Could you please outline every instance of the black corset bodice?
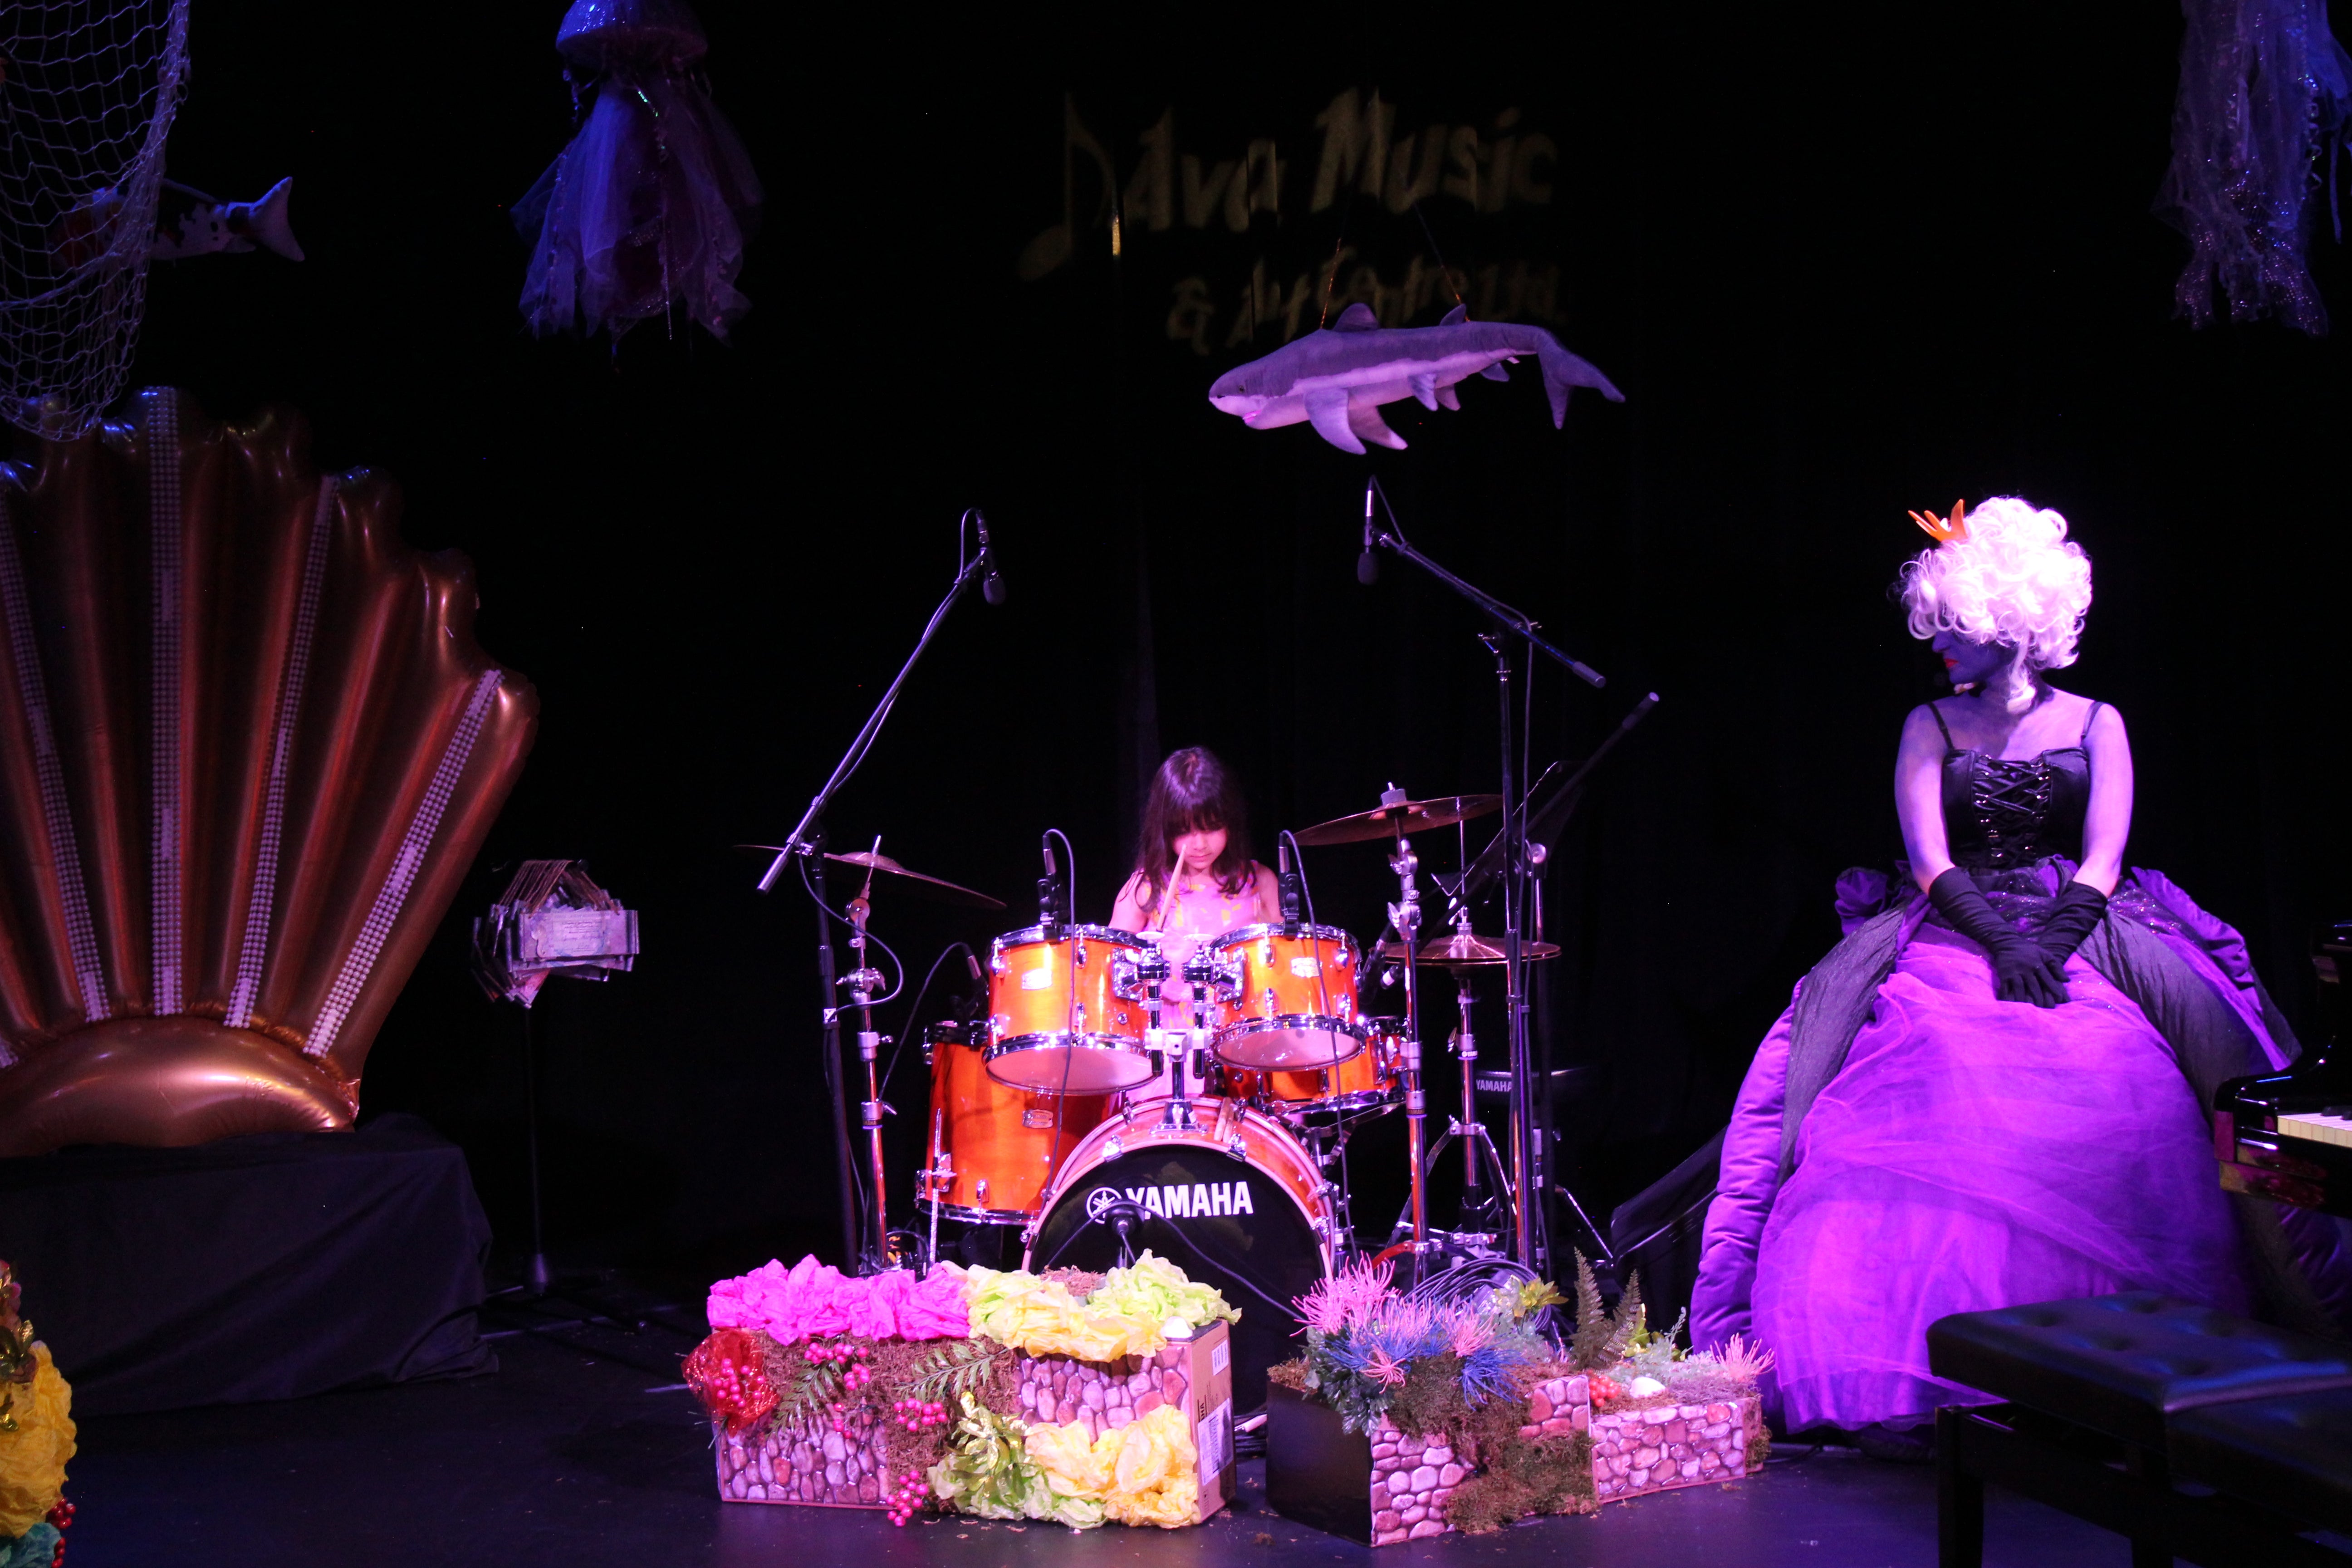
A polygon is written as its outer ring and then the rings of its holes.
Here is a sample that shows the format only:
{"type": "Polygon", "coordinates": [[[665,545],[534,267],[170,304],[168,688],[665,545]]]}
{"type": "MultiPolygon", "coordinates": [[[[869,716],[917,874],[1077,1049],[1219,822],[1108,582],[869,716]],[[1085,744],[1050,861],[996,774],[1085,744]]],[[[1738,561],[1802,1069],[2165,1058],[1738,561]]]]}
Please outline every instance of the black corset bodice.
{"type": "Polygon", "coordinates": [[[1941,798],[1949,851],[1956,865],[1972,871],[2019,868],[2054,854],[2079,860],[2090,785],[2090,764],[2086,748],[2079,744],[2045,751],[2030,759],[2002,760],[1974,750],[1948,750],[1943,763],[1941,798]]]}

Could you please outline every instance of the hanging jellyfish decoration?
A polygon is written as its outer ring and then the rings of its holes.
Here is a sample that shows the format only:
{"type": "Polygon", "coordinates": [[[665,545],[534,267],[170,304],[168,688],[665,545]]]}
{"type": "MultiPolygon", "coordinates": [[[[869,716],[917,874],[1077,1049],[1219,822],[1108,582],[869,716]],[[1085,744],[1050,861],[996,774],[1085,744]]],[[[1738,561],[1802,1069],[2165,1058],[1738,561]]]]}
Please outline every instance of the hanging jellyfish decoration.
{"type": "Polygon", "coordinates": [[[2305,261],[2305,249],[2317,214],[2315,199],[2324,186],[2336,239],[2343,237],[2336,180],[2337,161],[2352,133],[2352,60],[2328,30],[2326,0],[2181,0],[2186,26],[2173,127],[2173,160],[2155,205],[2156,215],[2189,237],[2192,254],[2175,288],[2179,311],[2196,328],[2211,324],[2217,287],[2233,322],[2270,314],[2315,337],[2326,333],[2327,315],[2305,261]]]}
{"type": "Polygon", "coordinates": [[[679,310],[722,341],[750,304],[734,285],[761,201],[761,187],[740,141],[711,99],[701,66],[709,47],[699,22],[683,0],[576,0],[562,18],[555,42],[574,96],[577,133],[514,209],[515,226],[535,244],[520,306],[534,334],[608,331],[614,343],[639,321],[679,310]]]}

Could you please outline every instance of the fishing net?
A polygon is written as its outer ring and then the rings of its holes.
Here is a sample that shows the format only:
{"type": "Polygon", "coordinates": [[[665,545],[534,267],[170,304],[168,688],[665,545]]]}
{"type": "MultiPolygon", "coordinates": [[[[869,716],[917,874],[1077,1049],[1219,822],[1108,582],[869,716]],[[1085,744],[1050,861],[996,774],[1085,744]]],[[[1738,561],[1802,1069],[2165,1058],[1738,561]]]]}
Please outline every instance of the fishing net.
{"type": "Polygon", "coordinates": [[[167,137],[185,82],[188,0],[10,0],[0,7],[0,418],[46,437],[65,439],[87,430],[122,390],[145,302],[147,265],[167,137]]]}

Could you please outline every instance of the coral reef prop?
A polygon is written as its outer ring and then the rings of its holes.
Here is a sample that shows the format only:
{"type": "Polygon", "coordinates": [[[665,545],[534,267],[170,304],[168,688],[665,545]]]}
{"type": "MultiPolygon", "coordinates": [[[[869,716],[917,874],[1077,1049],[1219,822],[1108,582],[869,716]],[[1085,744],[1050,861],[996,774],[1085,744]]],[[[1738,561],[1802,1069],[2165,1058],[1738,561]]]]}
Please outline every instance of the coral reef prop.
{"type": "Polygon", "coordinates": [[[1434,1418],[1425,1401],[1447,1396],[1474,1405],[1517,1397],[1520,1373],[1556,1357],[1557,1350],[1534,1325],[1517,1285],[1502,1287],[1468,1300],[1422,1300],[1398,1294],[1390,1283],[1389,1265],[1355,1264],[1339,1270],[1296,1301],[1307,1341],[1300,1386],[1340,1413],[1347,1431],[1362,1432],[1402,1397],[1411,1415],[1399,1419],[1434,1418]],[[1454,1395],[1405,1394],[1408,1386],[1458,1390],[1454,1395]]]}
{"type": "Polygon", "coordinates": [[[347,1129],[357,1110],[362,1066],[380,1025],[439,924],[520,769],[536,729],[537,697],[527,681],[492,662],[471,635],[478,598],[471,565],[454,552],[425,555],[400,542],[396,489],[379,473],[318,474],[299,419],[274,412],[244,427],[210,425],[183,395],[167,387],[141,393],[130,417],[41,447],[37,471],[0,466],[0,1156],[31,1155],[85,1142],[183,1147],[244,1133],[347,1129]]]}
{"type": "Polygon", "coordinates": [[[1771,1363],[1769,1353],[1735,1339],[1712,1354],[1688,1355],[1678,1345],[1682,1321],[1662,1333],[1650,1330],[1637,1279],[1630,1279],[1614,1313],[1606,1310],[1589,1262],[1578,1257],[1575,1331],[1563,1347],[1531,1325],[1563,1298],[1545,1281],[1510,1283],[1465,1300],[1412,1300],[1395,1294],[1384,1271],[1359,1265],[1343,1270],[1297,1301],[1305,1353],[1269,1373],[1279,1436],[1269,1444],[1268,1500],[1280,1510],[1379,1546],[1462,1530],[1481,1532],[1535,1513],[1587,1511],[1604,1502],[1675,1487],[1734,1479],[1751,1472],[1769,1451],[1755,1381],[1771,1363]],[[1347,1496],[1349,1453],[1370,1482],[1361,1503],[1347,1496]],[[1329,1411],[1318,1422],[1293,1413],[1301,1398],[1329,1411]]]}

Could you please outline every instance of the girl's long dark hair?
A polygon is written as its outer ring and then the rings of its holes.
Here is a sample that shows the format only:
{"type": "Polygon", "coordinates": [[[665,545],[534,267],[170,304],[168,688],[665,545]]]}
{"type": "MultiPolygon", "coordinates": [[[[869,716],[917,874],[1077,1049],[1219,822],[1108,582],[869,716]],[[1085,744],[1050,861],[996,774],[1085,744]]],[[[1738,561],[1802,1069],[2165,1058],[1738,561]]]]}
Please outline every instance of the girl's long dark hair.
{"type": "Polygon", "coordinates": [[[1228,837],[1224,850],[1211,868],[1221,893],[1232,898],[1253,883],[1253,864],[1243,797],[1231,772],[1212,752],[1194,746],[1172,752],[1159,768],[1150,787],[1142,818],[1135,870],[1142,881],[1139,903],[1147,911],[1157,911],[1175,870],[1174,839],[1186,833],[1223,828],[1228,837]]]}

